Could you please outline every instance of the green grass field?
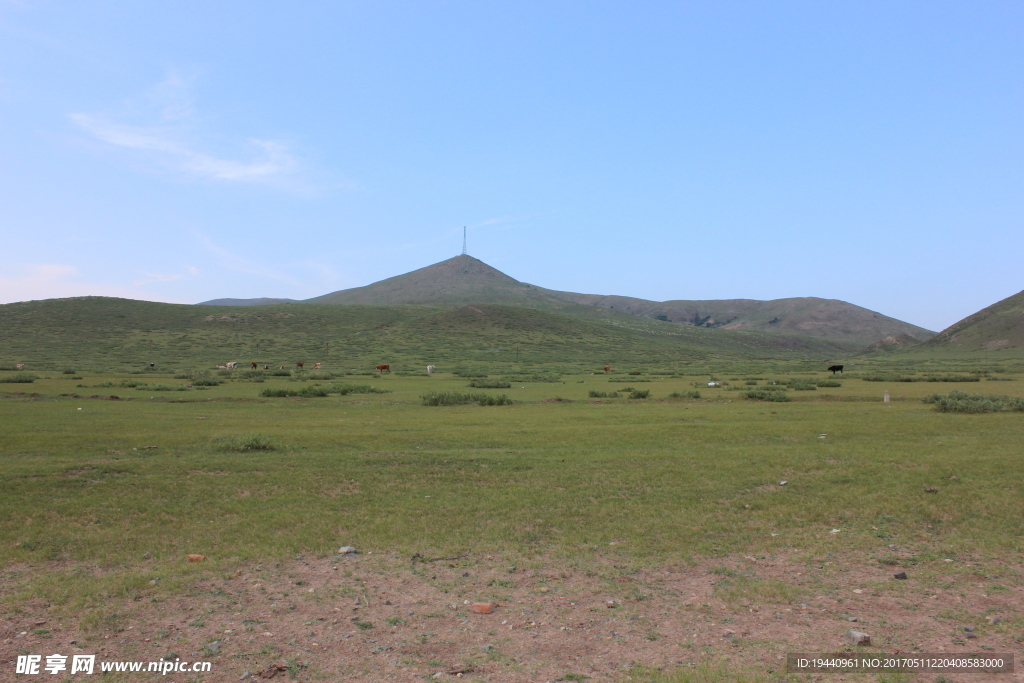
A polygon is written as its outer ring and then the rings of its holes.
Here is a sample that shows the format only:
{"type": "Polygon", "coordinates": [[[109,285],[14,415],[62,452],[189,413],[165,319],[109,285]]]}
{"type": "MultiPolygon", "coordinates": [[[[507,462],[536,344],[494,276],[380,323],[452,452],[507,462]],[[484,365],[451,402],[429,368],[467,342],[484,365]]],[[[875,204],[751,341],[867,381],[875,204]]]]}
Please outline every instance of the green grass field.
{"type": "MultiPolygon", "coordinates": [[[[0,440],[4,492],[0,507],[0,563],[9,564],[59,560],[131,568],[145,551],[173,565],[183,553],[201,552],[226,563],[301,553],[326,554],[342,542],[382,551],[454,553],[480,545],[512,553],[554,552],[577,558],[615,541],[616,552],[660,562],[770,550],[774,547],[876,549],[894,541],[919,544],[931,555],[1022,552],[1022,471],[1018,445],[1024,437],[1024,414],[1010,413],[979,415],[941,414],[920,400],[926,394],[964,388],[1022,396],[1024,382],[885,383],[846,379],[841,386],[791,392],[788,404],[747,400],[732,387],[750,388],[740,376],[722,388],[700,388],[701,399],[667,399],[706,383],[707,377],[566,376],[561,383],[516,382],[508,389],[469,389],[467,379],[452,376],[359,378],[386,393],[300,398],[258,398],[263,389],[330,384],[275,377],[178,392],[101,386],[137,377],[88,376],[79,381],[55,374],[29,384],[13,384],[0,405],[4,427],[0,440]],[[510,406],[423,406],[420,396],[432,390],[504,394],[516,401],[510,406]],[[238,444],[255,434],[275,450],[246,450],[238,444]],[[652,397],[638,400],[623,391],[639,378],[652,397]],[[592,389],[620,389],[620,399],[588,399],[592,389]],[[123,397],[117,401],[59,396],[72,394],[123,397]],[[941,487],[941,496],[923,492],[926,487],[941,487]],[[894,400],[881,402],[886,387],[894,400]]],[[[188,380],[145,378],[161,385],[186,385],[188,380]]],[[[50,590],[71,591],[73,584],[54,582],[50,590]]]]}

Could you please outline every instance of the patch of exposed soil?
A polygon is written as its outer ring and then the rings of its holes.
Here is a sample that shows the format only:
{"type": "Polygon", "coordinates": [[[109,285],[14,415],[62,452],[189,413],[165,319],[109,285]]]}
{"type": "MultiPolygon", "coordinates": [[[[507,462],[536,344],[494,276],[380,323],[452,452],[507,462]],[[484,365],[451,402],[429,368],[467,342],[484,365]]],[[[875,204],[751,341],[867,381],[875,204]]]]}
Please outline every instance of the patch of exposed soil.
{"type": "MultiPolygon", "coordinates": [[[[164,681],[237,681],[248,671],[251,680],[376,681],[456,680],[502,682],[574,680],[609,681],[621,678],[634,664],[670,668],[710,660],[727,660],[734,668],[784,678],[786,653],[858,651],[882,654],[949,653],[1015,653],[1018,674],[947,674],[947,681],[1023,681],[1024,629],[1021,566],[985,564],[985,576],[964,559],[929,569],[903,565],[897,553],[883,562],[787,557],[737,558],[684,567],[636,568],[625,560],[593,561],[585,570],[563,563],[482,556],[423,560],[368,554],[304,559],[211,572],[186,595],[166,593],[157,584],[106,606],[105,612],[120,615],[107,626],[83,632],[74,613],[37,602],[0,612],[0,670],[12,672],[17,654],[97,654],[97,661],[122,660],[154,661],[166,657],[212,662],[212,673],[162,676],[164,681]],[[854,648],[843,641],[850,628],[871,634],[871,646],[854,648]],[[497,603],[491,614],[474,613],[473,602],[497,603]],[[908,580],[893,578],[904,570],[908,580]]],[[[828,675],[821,680],[866,681],[862,674],[828,675]]],[[[45,569],[58,572],[74,569],[56,565],[45,569]]],[[[17,588],[17,580],[3,582],[9,591],[17,588]]]]}

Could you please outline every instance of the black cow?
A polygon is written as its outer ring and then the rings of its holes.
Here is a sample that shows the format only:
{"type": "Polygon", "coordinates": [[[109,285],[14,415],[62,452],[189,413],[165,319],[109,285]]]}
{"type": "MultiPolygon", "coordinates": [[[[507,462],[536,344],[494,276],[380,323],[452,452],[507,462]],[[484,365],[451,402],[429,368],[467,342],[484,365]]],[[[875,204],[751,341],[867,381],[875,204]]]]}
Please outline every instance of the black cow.
{"type": "Polygon", "coordinates": [[[843,365],[833,365],[829,367],[828,366],[827,370],[832,372],[834,376],[837,371],[841,373],[843,372],[843,365]]]}

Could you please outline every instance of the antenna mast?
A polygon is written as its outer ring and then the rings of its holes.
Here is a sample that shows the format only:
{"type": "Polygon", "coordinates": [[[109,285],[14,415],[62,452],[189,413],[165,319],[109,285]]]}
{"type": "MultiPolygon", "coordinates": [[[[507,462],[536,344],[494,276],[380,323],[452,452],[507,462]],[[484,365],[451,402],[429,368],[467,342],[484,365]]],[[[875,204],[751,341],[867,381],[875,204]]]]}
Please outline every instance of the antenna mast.
{"type": "Polygon", "coordinates": [[[462,255],[467,255],[466,229],[466,227],[464,227],[463,246],[462,251],[462,255]]]}

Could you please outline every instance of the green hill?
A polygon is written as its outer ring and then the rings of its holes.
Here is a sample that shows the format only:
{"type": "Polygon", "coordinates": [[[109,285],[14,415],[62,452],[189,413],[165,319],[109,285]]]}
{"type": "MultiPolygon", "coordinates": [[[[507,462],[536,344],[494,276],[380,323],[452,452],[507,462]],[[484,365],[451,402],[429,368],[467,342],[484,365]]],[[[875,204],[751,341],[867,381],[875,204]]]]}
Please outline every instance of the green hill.
{"type": "Polygon", "coordinates": [[[906,353],[917,354],[963,355],[994,354],[992,358],[1005,357],[1024,357],[1024,290],[983,309],[950,326],[925,342],[910,349],[906,353]]]}
{"type": "MultiPolygon", "coordinates": [[[[545,310],[592,319],[607,317],[608,313],[594,311],[600,309],[695,327],[750,331],[825,339],[853,350],[885,337],[907,335],[923,340],[934,333],[843,301],[809,297],[772,300],[671,301],[657,302],[628,297],[582,294],[544,289],[517,280],[470,256],[462,255],[423,268],[362,287],[339,291],[304,301],[305,303],[388,306],[403,305],[503,304],[545,310]]],[[[267,299],[235,300],[205,302],[209,304],[254,305],[281,301],[267,299]]]]}
{"type": "Polygon", "coordinates": [[[550,311],[495,304],[466,305],[461,307],[294,304],[247,307],[177,305],[101,297],[80,297],[0,305],[0,364],[26,363],[30,369],[59,369],[66,366],[100,368],[142,368],[155,361],[159,368],[200,367],[235,361],[273,365],[322,362],[327,369],[368,369],[384,361],[400,369],[417,369],[431,363],[447,369],[467,364],[509,369],[528,364],[591,370],[604,364],[675,367],[717,359],[814,359],[842,357],[847,349],[831,342],[804,337],[699,328],[634,317],[602,309],[584,309],[593,319],[550,311]]]}

